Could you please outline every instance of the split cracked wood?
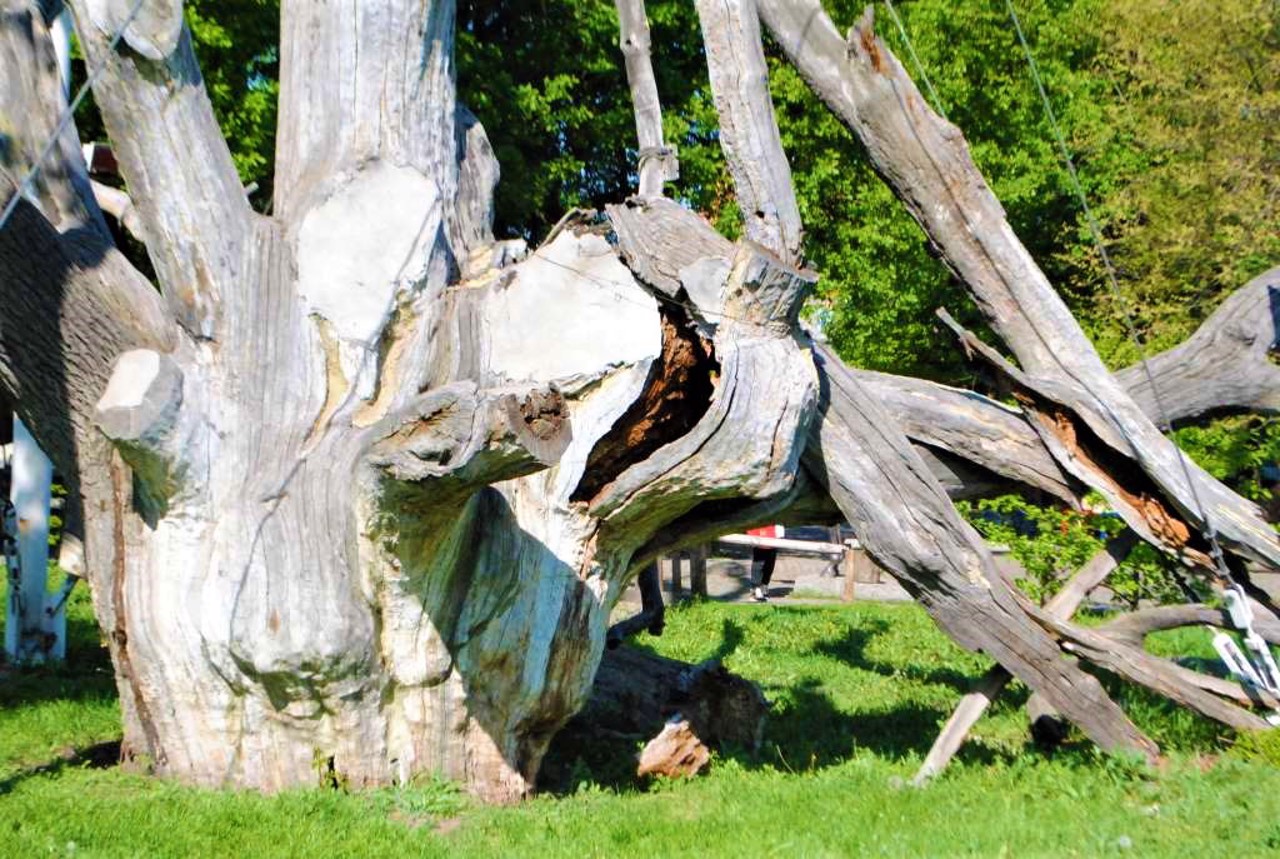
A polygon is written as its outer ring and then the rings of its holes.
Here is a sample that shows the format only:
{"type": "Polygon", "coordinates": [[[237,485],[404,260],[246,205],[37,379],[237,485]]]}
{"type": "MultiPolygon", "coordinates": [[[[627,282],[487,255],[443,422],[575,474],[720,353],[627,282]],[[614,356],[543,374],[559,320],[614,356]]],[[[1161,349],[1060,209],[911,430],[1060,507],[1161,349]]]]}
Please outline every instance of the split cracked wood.
{"type": "Polygon", "coordinates": [[[960,130],[934,114],[892,52],[873,32],[870,7],[845,41],[816,0],[759,0],[760,13],[785,53],[819,95],[862,141],[875,167],[912,213],[950,268],[969,289],[992,328],[1010,348],[1020,363],[1019,385],[1035,392],[1033,424],[1063,469],[1101,493],[1135,531],[1172,553],[1184,553],[1204,564],[1208,559],[1193,533],[1214,528],[1227,549],[1247,558],[1280,566],[1280,541],[1253,506],[1183,458],[1104,366],[1088,339],[1008,224],[1002,208],[973,163],[960,130]]]}

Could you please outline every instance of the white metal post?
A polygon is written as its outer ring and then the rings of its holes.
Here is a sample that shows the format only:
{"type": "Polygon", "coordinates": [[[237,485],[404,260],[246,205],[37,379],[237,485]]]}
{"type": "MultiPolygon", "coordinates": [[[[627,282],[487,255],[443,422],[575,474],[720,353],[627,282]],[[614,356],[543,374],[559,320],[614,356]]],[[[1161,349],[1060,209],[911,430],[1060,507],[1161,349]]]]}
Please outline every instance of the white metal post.
{"type": "Polygon", "coordinates": [[[10,497],[16,514],[16,539],[20,567],[17,581],[10,575],[5,634],[5,651],[10,660],[17,662],[42,661],[46,658],[62,658],[65,654],[65,612],[59,610],[53,618],[45,610],[52,604],[47,596],[52,465],[20,420],[15,416],[10,497]]]}

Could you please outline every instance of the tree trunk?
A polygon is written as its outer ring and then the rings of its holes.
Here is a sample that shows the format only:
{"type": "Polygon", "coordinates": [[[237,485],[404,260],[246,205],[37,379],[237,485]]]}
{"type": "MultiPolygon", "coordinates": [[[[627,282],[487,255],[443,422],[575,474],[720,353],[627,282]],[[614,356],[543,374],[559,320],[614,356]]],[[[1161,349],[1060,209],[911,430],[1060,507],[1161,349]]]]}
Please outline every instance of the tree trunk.
{"type": "MultiPolygon", "coordinates": [[[[128,756],[185,781],[272,789],[339,778],[356,785],[402,781],[426,771],[461,779],[486,798],[506,801],[528,792],[549,738],[584,703],[603,646],[607,613],[626,583],[637,549],[705,498],[763,498],[786,492],[797,477],[800,443],[817,399],[813,362],[794,337],[799,304],[812,280],[751,248],[730,245],[697,218],[693,245],[663,232],[674,215],[659,199],[615,211],[612,223],[569,223],[520,265],[488,226],[497,169],[481,128],[455,104],[452,64],[451,2],[283,6],[281,125],[274,218],[249,210],[205,97],[178,3],[151,4],[123,30],[127,50],[107,50],[132,3],[78,3],[77,22],[90,64],[104,67],[95,90],[159,278],[160,295],[134,309],[110,305],[112,290],[156,295],[109,250],[86,262],[73,231],[59,235],[25,202],[0,235],[0,278],[20,313],[44,283],[64,283],[64,310],[35,305],[22,321],[86,320],[49,338],[69,354],[22,348],[30,331],[3,328],[4,380],[58,458],[89,469],[96,483],[79,491],[95,510],[87,550],[91,584],[120,678],[128,756]],[[680,271],[689,247],[715,250],[692,303],[677,302],[655,270],[680,271]],[[77,365],[81,348],[85,372],[68,392],[43,380],[77,365]],[[752,387],[766,375],[781,381],[775,390],[752,387]],[[100,294],[80,280],[112,279],[100,294]],[[108,438],[115,452],[86,459],[108,438]],[[601,235],[616,230],[620,252],[601,235]]],[[[42,97],[34,92],[13,111],[33,110],[42,97]]]]}

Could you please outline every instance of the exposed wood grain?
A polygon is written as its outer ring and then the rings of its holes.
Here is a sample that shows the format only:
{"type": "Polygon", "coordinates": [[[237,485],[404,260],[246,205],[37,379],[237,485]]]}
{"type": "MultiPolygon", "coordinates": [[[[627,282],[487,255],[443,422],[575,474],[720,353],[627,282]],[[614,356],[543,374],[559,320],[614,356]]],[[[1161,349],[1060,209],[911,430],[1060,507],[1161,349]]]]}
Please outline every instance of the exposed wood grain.
{"type": "Polygon", "coordinates": [[[758,15],[754,0],[697,0],[709,76],[719,121],[719,140],[736,187],[737,202],[742,211],[745,237],[764,246],[790,265],[801,265],[802,226],[788,162],[782,145],[770,96],[758,15]]]}
{"type": "Polygon", "coordinates": [[[456,189],[455,140],[456,102],[453,61],[454,0],[406,3],[389,0],[363,0],[359,3],[318,3],[307,0],[286,0],[281,7],[280,105],[275,178],[275,213],[294,221],[345,182],[348,173],[372,158],[418,171],[441,189],[441,197],[452,198],[456,189]]]}
{"type": "Polygon", "coordinates": [[[860,381],[877,396],[912,440],[980,466],[1017,484],[1037,489],[1069,504],[1076,504],[1078,484],[1058,465],[1021,411],[972,391],[954,388],[923,380],[862,370],[854,370],[860,381]]]}

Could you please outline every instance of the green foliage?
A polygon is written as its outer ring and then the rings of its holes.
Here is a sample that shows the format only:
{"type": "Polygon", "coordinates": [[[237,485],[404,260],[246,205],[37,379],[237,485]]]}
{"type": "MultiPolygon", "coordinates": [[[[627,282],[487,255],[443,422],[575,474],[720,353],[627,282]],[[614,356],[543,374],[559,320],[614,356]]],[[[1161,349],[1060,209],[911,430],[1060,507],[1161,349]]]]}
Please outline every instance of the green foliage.
{"type": "MultiPolygon", "coordinates": [[[[242,181],[260,186],[251,198],[261,209],[270,204],[273,177],[278,85],[279,0],[187,0],[183,8],[210,101],[242,181]]],[[[83,141],[104,141],[108,139],[100,116],[91,96],[83,101],[74,118],[83,141]]],[[[73,54],[73,86],[80,87],[87,75],[79,48],[73,54]]]]}
{"type": "Polygon", "coordinates": [[[1069,575],[1081,566],[1101,547],[1109,536],[1122,528],[1115,520],[1078,511],[1033,505],[1013,494],[974,502],[958,502],[957,507],[988,541],[1008,546],[1011,553],[1029,575],[1017,582],[1029,596],[1042,603],[1059,590],[1069,575]]]}
{"type": "MultiPolygon", "coordinates": [[[[1035,505],[1014,494],[975,502],[957,502],[957,508],[988,541],[1008,546],[1012,555],[1028,574],[1016,582],[1029,597],[1042,604],[1060,590],[1068,578],[1125,526],[1116,516],[1035,505]]],[[[1107,585],[1118,598],[1135,607],[1139,600],[1153,600],[1159,603],[1173,603],[1185,601],[1177,580],[1179,572],[1175,562],[1144,544],[1138,546],[1108,578],[1107,585]]]]}
{"type": "MultiPolygon", "coordinates": [[[[1110,96],[1100,103],[1102,113],[1072,127],[1073,146],[1079,151],[1111,252],[1120,269],[1126,300],[1151,348],[1165,348],[1184,338],[1230,292],[1280,258],[1280,103],[1280,10],[1270,0],[1184,0],[1178,3],[1104,3],[1090,23],[1102,44],[1092,73],[1109,84],[1110,96]]],[[[1094,296],[1080,311],[1105,357],[1120,365],[1138,358],[1123,332],[1121,309],[1101,286],[1100,260],[1082,241],[1066,251],[1080,284],[1094,284],[1094,296]]]]}
{"type": "Polygon", "coordinates": [[[1202,468],[1246,497],[1263,504],[1273,501],[1273,494],[1262,482],[1261,470],[1266,464],[1280,462],[1280,421],[1268,417],[1248,416],[1219,419],[1202,426],[1190,426],[1179,429],[1174,433],[1175,442],[1202,468]]]}
{"type": "Polygon", "coordinates": [[[257,182],[259,189],[251,197],[265,206],[271,198],[277,111],[278,79],[278,36],[279,0],[186,0],[184,11],[200,61],[206,89],[242,180],[246,185],[257,182]]]}
{"type": "MultiPolygon", "coordinates": [[[[1172,8],[1154,0],[1019,0],[1018,9],[1047,88],[1114,258],[1119,262],[1124,302],[1153,349],[1180,340],[1242,280],[1280,259],[1280,121],[1280,15],[1268,0],[1186,0],[1172,8]]],[[[542,0],[468,0],[458,4],[457,61],[460,97],[485,124],[505,175],[497,190],[498,233],[538,239],[568,208],[620,200],[634,184],[635,135],[612,2],[547,3],[542,0]]],[[[969,326],[983,327],[970,299],[933,255],[922,232],[873,171],[858,145],[769,44],[772,93],[806,228],[808,255],[823,277],[811,308],[844,358],[859,366],[955,381],[968,378],[958,350],[934,325],[934,309],[944,305],[969,326]]],[[[920,0],[900,6],[904,27],[949,119],[959,127],[1018,232],[1109,361],[1123,365],[1137,358],[1061,163],[1042,107],[1002,4],[981,0],[920,0]]],[[[275,120],[278,0],[196,0],[185,5],[210,96],[245,182],[259,182],[258,205],[269,203],[275,120]]],[[[719,146],[696,13],[686,0],[648,0],[653,56],[668,139],[680,148],[681,178],[672,190],[732,236],[741,222],[719,146]]],[[[839,27],[846,28],[862,13],[863,0],[828,0],[826,6],[839,27]]],[[[909,52],[882,7],[877,28],[905,62],[909,52]]],[[[78,118],[87,139],[102,136],[89,108],[78,118]]]]}
{"type": "Polygon", "coordinates": [[[1243,760],[1260,762],[1273,767],[1280,768],[1280,731],[1270,730],[1240,732],[1228,752],[1233,756],[1243,760]]]}
{"type": "MultiPolygon", "coordinates": [[[[933,254],[922,231],[872,169],[863,151],[788,65],[772,63],[772,88],[784,142],[793,165],[810,255],[823,276],[817,295],[828,338],[846,360],[863,367],[953,381],[968,379],[968,371],[950,336],[937,330],[933,311],[944,306],[969,327],[984,327],[971,299],[933,254]]],[[[922,0],[901,6],[904,25],[948,118],[963,131],[973,154],[1005,208],[1013,226],[1055,281],[1061,276],[1051,265],[1068,237],[1075,210],[1044,116],[1001,4],[966,0],[922,0]]],[[[1103,84],[1084,71],[1098,44],[1081,23],[1089,3],[1032,3],[1023,16],[1048,85],[1061,97],[1059,112],[1091,111],[1103,84]]],[[[838,28],[847,28],[862,13],[862,2],[827,3],[838,28]]],[[[880,13],[878,29],[905,63],[907,50],[888,16],[880,13]]]]}
{"type": "MultiPolygon", "coordinates": [[[[546,3],[539,0],[498,0],[494,2],[462,2],[458,9],[457,61],[460,99],[481,119],[501,165],[503,179],[497,191],[497,233],[539,239],[569,207],[598,206],[624,198],[635,183],[636,136],[631,102],[618,42],[618,22],[613,4],[604,0],[581,3],[546,3]]],[[[716,137],[716,119],[709,95],[694,4],[676,0],[647,3],[667,139],[679,147],[682,179],[676,190],[695,206],[713,213],[730,198],[716,137]]]]}

